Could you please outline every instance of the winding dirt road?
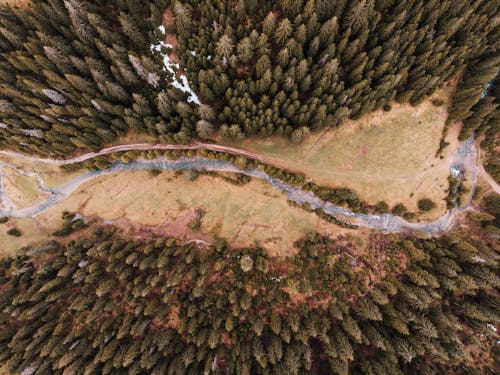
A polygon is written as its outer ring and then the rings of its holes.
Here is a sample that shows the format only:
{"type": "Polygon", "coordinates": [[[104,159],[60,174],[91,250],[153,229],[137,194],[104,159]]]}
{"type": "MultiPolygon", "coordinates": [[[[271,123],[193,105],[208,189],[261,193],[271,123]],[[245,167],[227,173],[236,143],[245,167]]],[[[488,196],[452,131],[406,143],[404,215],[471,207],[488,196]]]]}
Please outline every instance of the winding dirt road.
{"type": "Polygon", "coordinates": [[[152,144],[141,143],[122,145],[109,147],[97,152],[92,152],[80,155],[80,156],[68,159],[55,159],[31,157],[20,153],[6,150],[0,150],[0,154],[12,157],[24,159],[24,160],[34,162],[60,166],[84,161],[97,156],[105,155],[121,151],[130,151],[137,150],[141,151],[156,150],[195,150],[204,149],[228,153],[234,155],[243,156],[263,162],[269,163],[284,162],[280,159],[261,155],[253,153],[241,149],[220,145],[200,142],[196,142],[189,145],[169,144],[152,144]]]}

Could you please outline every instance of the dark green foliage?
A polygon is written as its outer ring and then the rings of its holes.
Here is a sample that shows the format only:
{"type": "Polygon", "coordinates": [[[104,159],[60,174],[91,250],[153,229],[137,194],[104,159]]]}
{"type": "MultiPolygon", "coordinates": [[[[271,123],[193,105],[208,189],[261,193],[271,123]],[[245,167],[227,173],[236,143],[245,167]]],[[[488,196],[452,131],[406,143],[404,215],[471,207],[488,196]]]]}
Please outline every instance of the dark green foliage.
{"type": "Polygon", "coordinates": [[[374,207],[375,211],[379,213],[388,213],[390,208],[388,204],[387,203],[383,201],[379,201],[374,207]]]}
{"type": "Polygon", "coordinates": [[[56,237],[63,237],[68,235],[80,229],[86,228],[89,224],[88,220],[84,219],[84,218],[71,213],[66,211],[62,214],[62,218],[64,221],[60,229],[51,234],[56,237]]]}
{"type": "MultiPolygon", "coordinates": [[[[488,0],[471,2],[463,0],[453,2],[423,1],[322,1],[267,1],[261,0],[226,2],[184,0],[175,2],[174,13],[185,14],[182,20],[176,20],[178,44],[176,51],[196,92],[214,109],[215,120],[210,122],[209,135],[213,125],[218,126],[225,137],[239,139],[248,134],[270,135],[276,134],[289,136],[295,142],[299,142],[309,129],[315,130],[327,124],[340,123],[347,114],[352,120],[378,108],[390,109],[389,101],[395,100],[418,104],[464,68],[494,51],[497,29],[488,21],[496,16],[496,8],[488,0]],[[186,18],[189,24],[189,31],[185,30],[186,18]]],[[[484,83],[488,80],[487,74],[476,81],[484,83]]]]}
{"type": "Polygon", "coordinates": [[[500,183],[500,158],[498,152],[500,145],[500,137],[498,136],[500,128],[500,78],[498,75],[487,89],[487,94],[477,106],[473,108],[477,110],[469,118],[464,121],[465,127],[472,122],[474,123],[473,127],[478,125],[477,134],[484,135],[480,146],[486,151],[486,156],[484,166],[485,170],[494,178],[497,183],[500,183]]]}
{"type": "Polygon", "coordinates": [[[199,231],[202,223],[202,219],[205,214],[203,210],[199,209],[197,210],[196,210],[194,219],[190,222],[188,224],[188,228],[192,231],[199,231]]]}
{"type": "MultiPolygon", "coordinates": [[[[147,132],[159,137],[177,137],[181,132],[185,138],[195,134],[190,115],[181,116],[178,104],[185,100],[186,95],[167,83],[169,73],[162,70],[163,60],[159,54],[152,55],[149,44],[157,44],[163,37],[157,28],[167,2],[160,0],[151,2],[111,1],[52,0],[47,2],[36,1],[21,10],[0,5],[0,135],[0,147],[44,155],[65,156],[79,148],[96,150],[131,132],[147,132]]],[[[184,107],[184,113],[193,111],[184,107]]]]}
{"type": "Polygon", "coordinates": [[[401,215],[405,214],[408,210],[407,209],[402,203],[396,205],[392,208],[391,212],[396,215],[401,215]]]}
{"type": "Polygon", "coordinates": [[[0,325],[0,366],[9,373],[22,373],[32,366],[50,373],[150,373],[199,374],[212,367],[221,373],[253,374],[298,373],[332,374],[353,373],[403,373],[445,373],[462,374],[482,371],[493,366],[494,354],[490,352],[497,339],[490,327],[500,324],[495,295],[500,282],[496,275],[498,256],[485,242],[452,235],[441,239],[421,240],[384,236],[374,237],[366,255],[359,256],[354,245],[345,239],[332,240],[318,235],[311,235],[296,243],[300,251],[291,259],[270,259],[262,249],[229,249],[223,239],[206,248],[167,237],[136,242],[120,238],[84,239],[62,246],[54,242],[29,250],[29,254],[0,260],[0,282],[2,286],[0,325]],[[471,348],[482,351],[482,361],[476,361],[469,353],[471,348]],[[385,261],[377,259],[382,249],[385,261]]]}
{"type": "Polygon", "coordinates": [[[495,76],[498,65],[498,28],[492,20],[496,15],[495,3],[489,0],[444,2],[419,0],[389,1],[279,1],[255,0],[221,1],[203,0],[132,2],[127,0],[97,1],[75,0],[51,0],[46,2],[34,1],[23,10],[0,4],[0,147],[49,156],[66,156],[78,149],[97,150],[129,133],[149,133],[165,143],[188,143],[193,136],[211,140],[217,130],[226,138],[241,139],[248,135],[284,135],[299,143],[308,133],[328,124],[339,124],[347,117],[354,119],[379,108],[388,109],[392,100],[417,104],[467,67],[451,108],[450,122],[465,118],[462,139],[477,131],[486,132],[492,125],[482,126],[492,115],[497,105],[489,99],[479,99],[485,84],[495,76]],[[150,49],[165,37],[159,28],[166,7],[171,7],[175,22],[166,26],[166,32],[174,35],[178,41],[175,52],[194,90],[205,103],[197,108],[187,101],[187,94],[169,84],[171,73],[164,71],[162,55],[150,49]]]}
{"type": "Polygon", "coordinates": [[[0,224],[3,224],[8,222],[9,218],[7,217],[1,217],[0,220],[0,224]]]}
{"type": "Polygon", "coordinates": [[[8,228],[7,233],[8,235],[16,237],[20,237],[22,234],[20,230],[18,228],[14,227],[9,229],[8,228]]]}
{"type": "Polygon", "coordinates": [[[432,99],[431,102],[434,106],[439,107],[443,106],[446,103],[443,100],[439,99],[432,99]]]}
{"type": "Polygon", "coordinates": [[[425,212],[430,211],[438,206],[431,200],[427,198],[423,198],[418,201],[418,207],[420,210],[425,212]]]}

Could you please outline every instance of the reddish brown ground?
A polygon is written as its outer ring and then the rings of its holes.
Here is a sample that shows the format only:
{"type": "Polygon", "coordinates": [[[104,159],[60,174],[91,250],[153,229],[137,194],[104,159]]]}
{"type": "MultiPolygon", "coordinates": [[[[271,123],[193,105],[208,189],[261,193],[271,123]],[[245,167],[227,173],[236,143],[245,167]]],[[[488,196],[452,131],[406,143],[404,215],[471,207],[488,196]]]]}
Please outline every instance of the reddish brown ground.
{"type": "Polygon", "coordinates": [[[169,6],[163,14],[163,25],[165,26],[166,32],[164,43],[172,45],[172,50],[169,55],[171,63],[180,63],[180,60],[178,56],[175,51],[178,44],[177,37],[173,34],[167,32],[175,23],[175,18],[169,6]]]}
{"type": "Polygon", "coordinates": [[[196,242],[197,246],[204,247],[206,243],[212,243],[213,239],[209,236],[200,232],[194,232],[188,229],[188,225],[196,216],[195,212],[189,211],[185,211],[180,213],[175,220],[166,222],[162,225],[154,226],[149,226],[139,225],[134,223],[128,219],[124,218],[119,219],[113,222],[113,225],[123,230],[125,235],[130,238],[141,239],[153,236],[172,237],[180,238],[186,241],[196,242]]]}

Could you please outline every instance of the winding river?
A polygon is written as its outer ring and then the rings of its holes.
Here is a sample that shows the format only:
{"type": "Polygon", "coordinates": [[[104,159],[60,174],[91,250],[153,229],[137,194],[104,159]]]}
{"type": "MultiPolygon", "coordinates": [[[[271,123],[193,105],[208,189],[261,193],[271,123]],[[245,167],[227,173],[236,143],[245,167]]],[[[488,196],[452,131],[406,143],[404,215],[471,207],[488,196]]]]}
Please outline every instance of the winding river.
{"type": "MultiPolygon", "coordinates": [[[[419,230],[434,234],[442,233],[450,228],[458,214],[473,209],[471,199],[460,206],[449,210],[435,221],[426,223],[411,223],[398,216],[390,214],[368,214],[356,213],[346,208],[334,205],[319,198],[313,194],[275,178],[258,169],[240,169],[229,162],[198,157],[192,158],[184,158],[174,161],[163,158],[152,160],[139,159],[130,163],[116,162],[106,169],[82,173],[71,180],[56,187],[50,188],[45,187],[42,179],[36,171],[24,171],[11,164],[0,161],[0,217],[13,217],[20,218],[33,217],[69,196],[83,184],[100,176],[128,171],[158,169],[167,170],[188,170],[230,172],[238,172],[265,181],[285,193],[290,201],[300,204],[309,203],[313,209],[319,209],[345,222],[362,227],[366,227],[387,232],[403,232],[419,230]],[[39,190],[50,195],[45,201],[30,207],[18,209],[3,189],[3,171],[5,167],[13,169],[23,176],[37,177],[39,190]]],[[[459,147],[452,157],[450,169],[450,173],[455,176],[467,174],[475,189],[478,173],[476,143],[472,138],[460,143],[459,147]]],[[[130,145],[126,146],[116,146],[97,153],[91,153],[69,160],[38,159],[7,151],[1,153],[43,163],[61,165],[89,159],[97,155],[101,155],[121,150],[200,148],[200,144],[196,146],[162,145],[151,146],[143,145],[130,145]]],[[[212,145],[214,150],[218,145],[212,145]]]]}

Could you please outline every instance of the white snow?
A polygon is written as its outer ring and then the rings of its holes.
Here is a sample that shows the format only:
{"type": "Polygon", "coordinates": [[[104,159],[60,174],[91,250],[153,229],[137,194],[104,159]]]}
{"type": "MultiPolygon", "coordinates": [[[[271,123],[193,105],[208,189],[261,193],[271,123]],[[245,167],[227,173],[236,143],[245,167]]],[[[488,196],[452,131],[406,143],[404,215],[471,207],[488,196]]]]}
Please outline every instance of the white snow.
{"type": "Polygon", "coordinates": [[[43,138],[43,133],[41,130],[37,129],[20,129],[21,132],[31,137],[38,138],[43,138]]]}
{"type": "Polygon", "coordinates": [[[102,107],[93,99],[92,101],[91,99],[91,103],[94,107],[95,108],[99,111],[102,111],[102,107]]]}
{"type": "Polygon", "coordinates": [[[75,340],[77,341],[73,342],[69,348],[69,350],[72,350],[79,344],[80,340],[75,340]]]}
{"type": "Polygon", "coordinates": [[[64,104],[66,103],[66,99],[65,98],[62,94],[55,90],[47,88],[48,89],[42,89],[43,94],[53,101],[54,103],[59,104],[64,104]]]}
{"type": "Polygon", "coordinates": [[[26,367],[21,373],[21,375],[30,375],[34,374],[38,367],[39,366],[28,366],[30,367],[26,367]]]}
{"type": "MultiPolygon", "coordinates": [[[[162,47],[166,47],[171,49],[173,46],[165,43],[160,40],[158,44],[152,44],[150,48],[152,52],[157,51],[162,55],[164,65],[163,70],[165,70],[172,74],[172,78],[171,85],[177,88],[183,92],[190,94],[186,102],[192,102],[197,105],[201,104],[201,103],[198,97],[191,88],[187,78],[184,74],[180,75],[180,82],[176,75],[176,70],[179,69],[179,64],[174,63],[170,62],[170,58],[167,54],[162,52],[162,47]]],[[[159,29],[163,35],[165,33],[165,29],[163,25],[159,27],[159,29]]],[[[195,56],[195,51],[190,52],[195,56]]]]}
{"type": "Polygon", "coordinates": [[[0,128],[5,129],[9,128],[8,127],[8,125],[2,122],[0,122],[0,128]]]}
{"type": "Polygon", "coordinates": [[[453,166],[450,168],[450,172],[454,178],[458,179],[460,175],[461,172],[459,167],[455,166],[453,166]]]}

